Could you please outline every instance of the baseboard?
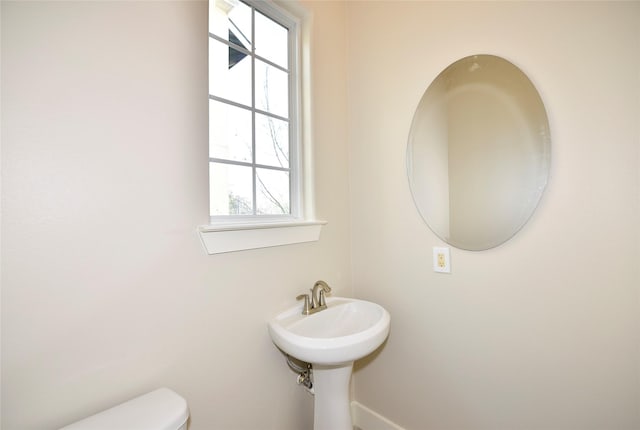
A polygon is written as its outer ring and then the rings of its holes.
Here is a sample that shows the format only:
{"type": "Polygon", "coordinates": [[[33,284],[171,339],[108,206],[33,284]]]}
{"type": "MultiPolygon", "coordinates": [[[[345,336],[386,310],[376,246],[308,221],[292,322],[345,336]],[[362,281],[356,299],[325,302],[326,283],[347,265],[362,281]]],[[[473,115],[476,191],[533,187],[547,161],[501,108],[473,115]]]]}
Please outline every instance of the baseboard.
{"type": "Polygon", "coordinates": [[[356,401],[351,401],[351,412],[354,426],[362,430],[406,430],[379,414],[356,401]]]}

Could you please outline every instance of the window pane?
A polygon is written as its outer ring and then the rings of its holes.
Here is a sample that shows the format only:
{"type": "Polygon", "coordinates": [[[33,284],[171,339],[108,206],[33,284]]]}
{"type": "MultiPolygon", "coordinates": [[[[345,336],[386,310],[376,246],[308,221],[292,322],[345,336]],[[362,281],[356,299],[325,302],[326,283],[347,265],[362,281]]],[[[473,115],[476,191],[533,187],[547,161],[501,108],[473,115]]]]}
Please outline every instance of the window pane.
{"type": "Polygon", "coordinates": [[[273,215],[290,214],[289,172],[265,169],[256,169],[257,178],[256,183],[256,196],[257,214],[268,215],[273,215]]]}
{"type": "Polygon", "coordinates": [[[252,162],[252,125],[251,112],[247,110],[213,100],[209,100],[209,157],[238,161],[252,162]]]}
{"type": "Polygon", "coordinates": [[[256,114],[256,163],[264,165],[287,168],[289,167],[289,124],[284,121],[260,114],[256,114]]]}
{"type": "Polygon", "coordinates": [[[216,40],[209,38],[209,93],[247,106],[251,106],[251,57],[216,40]]]}
{"type": "Polygon", "coordinates": [[[284,27],[271,19],[256,11],[255,22],[255,49],[256,54],[272,62],[288,69],[288,30],[284,27]]]}
{"type": "Polygon", "coordinates": [[[225,40],[227,40],[244,47],[249,50],[251,46],[251,8],[242,2],[237,2],[236,6],[232,6],[228,0],[211,0],[209,8],[209,32],[225,40]]]}
{"type": "Polygon", "coordinates": [[[289,95],[288,90],[288,74],[261,61],[256,60],[255,64],[256,82],[256,108],[284,117],[288,117],[288,99],[289,95]]]}
{"type": "Polygon", "coordinates": [[[229,215],[251,215],[253,212],[253,197],[252,168],[249,167],[210,162],[210,216],[229,215]]]}

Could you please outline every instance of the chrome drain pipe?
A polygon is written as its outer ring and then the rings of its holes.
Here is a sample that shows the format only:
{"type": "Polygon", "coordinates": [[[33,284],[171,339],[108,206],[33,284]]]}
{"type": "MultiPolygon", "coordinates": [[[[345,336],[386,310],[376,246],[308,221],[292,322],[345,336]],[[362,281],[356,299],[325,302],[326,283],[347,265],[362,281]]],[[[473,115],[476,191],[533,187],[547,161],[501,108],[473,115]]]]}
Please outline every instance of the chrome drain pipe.
{"type": "Polygon", "coordinates": [[[311,363],[304,362],[288,355],[286,355],[287,363],[291,369],[295,371],[298,375],[296,381],[298,385],[302,385],[306,391],[313,395],[315,394],[313,387],[313,371],[311,363]]]}

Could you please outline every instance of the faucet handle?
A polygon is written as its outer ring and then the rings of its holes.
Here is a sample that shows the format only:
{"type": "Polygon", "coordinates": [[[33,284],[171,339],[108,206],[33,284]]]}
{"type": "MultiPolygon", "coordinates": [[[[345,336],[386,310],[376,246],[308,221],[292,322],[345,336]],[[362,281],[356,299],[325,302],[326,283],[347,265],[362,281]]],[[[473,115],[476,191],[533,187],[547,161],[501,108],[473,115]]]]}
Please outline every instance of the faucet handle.
{"type": "Polygon", "coordinates": [[[303,315],[307,315],[311,312],[310,311],[309,294],[301,294],[296,297],[296,300],[300,300],[304,299],[304,301],[302,313],[303,315]]]}
{"type": "Polygon", "coordinates": [[[330,288],[328,291],[323,289],[324,290],[320,290],[319,295],[319,306],[326,306],[325,293],[325,291],[330,292],[330,288]]]}

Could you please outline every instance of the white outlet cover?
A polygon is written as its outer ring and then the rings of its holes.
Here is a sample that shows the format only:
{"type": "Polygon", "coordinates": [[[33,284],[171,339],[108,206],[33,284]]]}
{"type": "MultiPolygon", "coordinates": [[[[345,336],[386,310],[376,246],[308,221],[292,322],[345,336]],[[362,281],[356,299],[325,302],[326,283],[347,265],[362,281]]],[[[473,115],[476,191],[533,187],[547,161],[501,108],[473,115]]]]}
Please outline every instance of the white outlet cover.
{"type": "Polygon", "coordinates": [[[440,273],[451,273],[450,254],[450,248],[446,247],[433,247],[433,271],[440,273]]]}

